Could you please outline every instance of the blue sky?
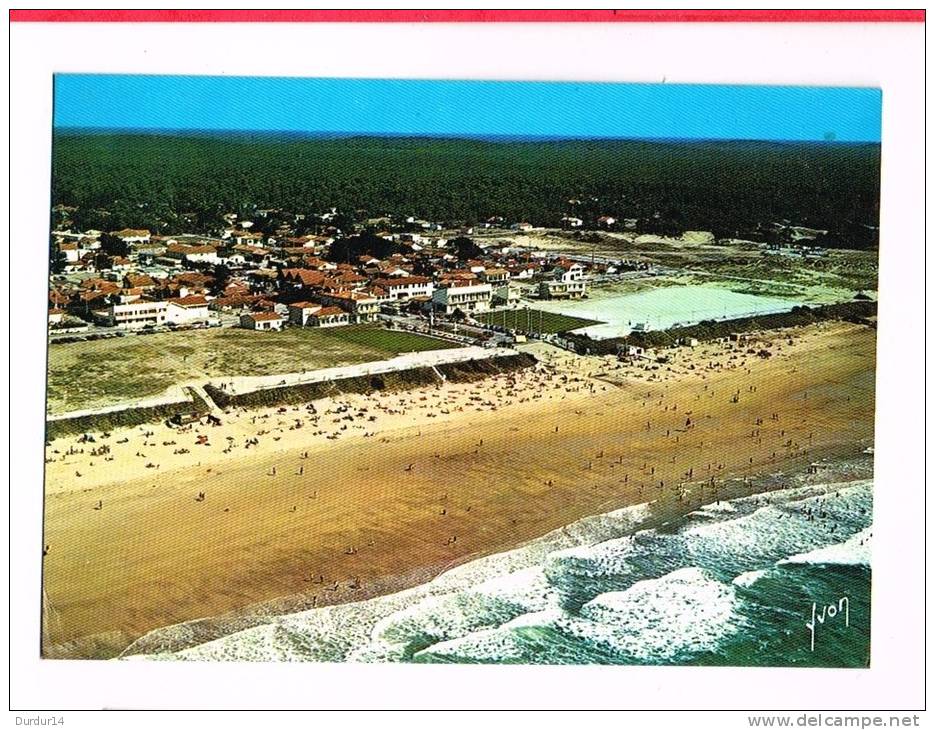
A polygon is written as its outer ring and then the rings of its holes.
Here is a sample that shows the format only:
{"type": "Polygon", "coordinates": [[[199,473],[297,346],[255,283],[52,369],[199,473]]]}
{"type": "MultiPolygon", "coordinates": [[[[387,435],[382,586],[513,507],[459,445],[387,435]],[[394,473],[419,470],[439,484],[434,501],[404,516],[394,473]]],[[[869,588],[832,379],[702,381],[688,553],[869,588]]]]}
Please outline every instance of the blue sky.
{"type": "Polygon", "coordinates": [[[878,89],[850,88],[588,83],[329,79],[65,74],[55,76],[55,127],[241,130],[459,136],[478,135],[714,139],[880,141],[881,95],[878,89]]]}

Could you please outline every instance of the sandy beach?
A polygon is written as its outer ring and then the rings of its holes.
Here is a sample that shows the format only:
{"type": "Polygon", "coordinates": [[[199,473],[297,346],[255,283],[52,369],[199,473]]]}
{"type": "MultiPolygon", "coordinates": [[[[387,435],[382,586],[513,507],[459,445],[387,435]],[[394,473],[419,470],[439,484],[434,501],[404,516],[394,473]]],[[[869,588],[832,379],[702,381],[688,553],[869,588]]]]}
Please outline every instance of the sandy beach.
{"type": "Polygon", "coordinates": [[[194,425],[181,431],[157,424],[94,435],[94,443],[62,438],[47,446],[44,581],[45,602],[44,653],[48,656],[110,656],[148,630],[302,593],[310,605],[354,600],[395,576],[425,577],[455,563],[515,546],[586,515],[652,499],[687,505],[717,497],[718,484],[728,478],[774,472],[857,451],[873,443],[875,332],[867,327],[834,323],[766,335],[761,342],[709,344],[672,351],[669,364],[619,364],[614,359],[580,358],[539,343],[528,347],[540,360],[536,368],[479,381],[397,393],[342,396],[301,406],[227,413],[219,426],[194,425]],[[769,342],[770,358],[756,356],[769,342]]]}

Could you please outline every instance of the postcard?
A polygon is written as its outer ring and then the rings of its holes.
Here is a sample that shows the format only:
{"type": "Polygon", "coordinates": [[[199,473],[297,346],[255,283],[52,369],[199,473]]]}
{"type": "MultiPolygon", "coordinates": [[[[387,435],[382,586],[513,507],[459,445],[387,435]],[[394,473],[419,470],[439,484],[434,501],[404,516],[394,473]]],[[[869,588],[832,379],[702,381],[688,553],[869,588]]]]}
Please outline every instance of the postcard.
{"type": "Polygon", "coordinates": [[[374,663],[593,664],[864,668],[871,665],[874,433],[882,94],[875,88],[91,74],[56,74],[50,224],[41,652],[48,659],[374,663]]]}

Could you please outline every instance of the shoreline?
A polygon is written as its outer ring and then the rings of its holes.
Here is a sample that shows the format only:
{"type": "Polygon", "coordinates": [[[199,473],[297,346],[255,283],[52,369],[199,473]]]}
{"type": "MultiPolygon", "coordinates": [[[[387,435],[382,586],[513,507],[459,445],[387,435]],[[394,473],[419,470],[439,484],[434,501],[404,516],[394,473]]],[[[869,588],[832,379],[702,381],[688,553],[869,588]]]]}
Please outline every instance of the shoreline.
{"type": "MultiPolygon", "coordinates": [[[[220,639],[246,629],[264,625],[278,618],[285,618],[313,609],[361,603],[374,598],[389,597],[425,587],[437,578],[457,568],[486,559],[495,559],[548,542],[550,538],[576,525],[572,523],[498,553],[471,555],[444,566],[428,566],[405,574],[383,576],[363,584],[352,596],[340,596],[332,602],[310,601],[307,594],[300,593],[249,606],[218,616],[207,616],[187,622],[158,628],[136,639],[117,656],[122,659],[144,655],[174,653],[220,639]]],[[[740,479],[725,486],[721,501],[763,495],[791,488],[830,484],[842,487],[873,478],[873,456],[862,452],[856,455],[834,456],[823,460],[820,471],[799,470],[778,475],[764,475],[750,480],[740,479]]],[[[655,502],[644,505],[652,516],[640,525],[640,530],[677,529],[685,523],[691,513],[714,505],[702,498],[697,501],[688,500],[675,511],[655,502]]],[[[611,513],[597,513],[581,518],[578,522],[604,519],[611,513]]]]}
{"type": "MultiPolygon", "coordinates": [[[[851,456],[858,445],[872,444],[874,331],[854,325],[830,324],[764,335],[774,340],[777,355],[767,360],[749,357],[733,345],[681,351],[670,366],[632,365],[550,352],[539,369],[522,375],[377,397],[390,412],[380,412],[378,437],[313,435],[309,429],[288,430],[292,411],[252,411],[209,431],[215,446],[175,459],[155,434],[123,445],[131,455],[145,438],[169,453],[157,475],[138,459],[122,457],[113,469],[90,470],[81,485],[67,475],[76,466],[67,459],[51,464],[47,479],[46,568],[47,617],[43,656],[113,656],[150,630],[293,600],[299,593],[324,602],[360,600],[364,591],[391,592],[401,578],[418,582],[447,566],[507,550],[588,515],[656,499],[677,503],[684,487],[712,475],[717,486],[745,476],[806,468],[817,457],[851,456]],[[259,413],[270,426],[259,449],[239,450],[239,440],[249,438],[259,413]],[[754,418],[769,418],[771,408],[782,416],[754,437],[754,418]],[[237,459],[222,451],[225,432],[238,443],[237,459]]],[[[375,408],[368,395],[330,400],[328,408],[375,408]]]]}

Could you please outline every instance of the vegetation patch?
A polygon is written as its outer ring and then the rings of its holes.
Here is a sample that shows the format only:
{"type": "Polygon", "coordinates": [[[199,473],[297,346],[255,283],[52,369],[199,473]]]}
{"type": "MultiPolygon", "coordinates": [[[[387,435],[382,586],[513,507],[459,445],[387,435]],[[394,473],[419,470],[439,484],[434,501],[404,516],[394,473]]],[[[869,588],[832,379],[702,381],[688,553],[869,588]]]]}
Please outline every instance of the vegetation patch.
{"type": "Polygon", "coordinates": [[[279,332],[259,332],[236,328],[230,328],[138,335],[54,345],[49,348],[48,409],[53,413],[102,407],[157,395],[173,384],[209,378],[268,375],[306,371],[386,359],[402,353],[456,347],[454,343],[413,333],[387,330],[377,325],[367,324],[325,329],[292,327],[279,332]]]}

